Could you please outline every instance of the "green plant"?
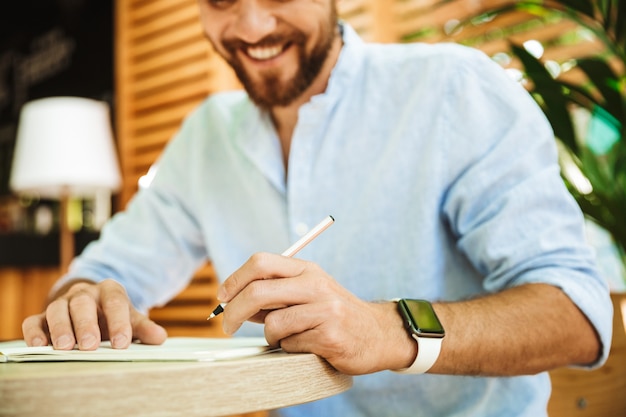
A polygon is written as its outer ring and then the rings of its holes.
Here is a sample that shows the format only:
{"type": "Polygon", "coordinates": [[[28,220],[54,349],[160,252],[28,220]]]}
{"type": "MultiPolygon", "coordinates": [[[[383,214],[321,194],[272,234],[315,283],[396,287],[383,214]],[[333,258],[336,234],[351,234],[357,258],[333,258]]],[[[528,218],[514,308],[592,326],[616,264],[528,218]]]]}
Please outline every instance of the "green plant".
{"type": "MultiPolygon", "coordinates": [[[[568,71],[558,76],[551,72],[543,61],[532,54],[521,45],[510,42],[511,51],[522,63],[530,92],[542,108],[553,128],[557,138],[563,145],[564,157],[563,177],[569,189],[585,214],[611,234],[626,264],[626,3],[622,0],[563,0],[557,1],[521,0],[486,12],[478,17],[478,21],[488,21],[499,15],[521,11],[542,19],[549,24],[565,19],[576,23],[578,27],[593,35],[603,49],[590,56],[568,61],[568,71]],[[581,185],[571,173],[572,163],[587,180],[581,185]],[[585,114],[588,121],[586,128],[581,129],[578,122],[580,113],[585,114]],[[576,72],[584,74],[573,81],[566,76],[576,72]]],[[[571,33],[568,40],[564,35],[561,40],[572,42],[571,33]]]]}

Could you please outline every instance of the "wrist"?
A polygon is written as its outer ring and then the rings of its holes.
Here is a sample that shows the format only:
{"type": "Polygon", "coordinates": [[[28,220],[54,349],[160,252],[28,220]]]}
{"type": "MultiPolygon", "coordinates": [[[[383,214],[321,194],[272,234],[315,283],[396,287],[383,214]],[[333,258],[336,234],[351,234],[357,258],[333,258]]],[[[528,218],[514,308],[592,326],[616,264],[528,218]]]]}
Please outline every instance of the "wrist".
{"type": "Polygon", "coordinates": [[[402,316],[398,314],[397,303],[393,302],[382,302],[377,304],[383,311],[383,319],[380,325],[382,332],[383,349],[379,353],[379,357],[385,361],[380,368],[390,370],[401,369],[409,367],[414,361],[417,355],[418,351],[417,345],[410,335],[406,330],[402,316]]]}
{"type": "Polygon", "coordinates": [[[378,331],[372,335],[376,334],[376,344],[371,346],[376,346],[376,350],[372,352],[377,363],[375,371],[389,370],[405,368],[411,365],[417,355],[417,346],[415,342],[407,332],[405,328],[402,318],[398,313],[397,305],[395,302],[383,301],[377,301],[372,303],[378,312],[378,323],[377,327],[378,331]]]}

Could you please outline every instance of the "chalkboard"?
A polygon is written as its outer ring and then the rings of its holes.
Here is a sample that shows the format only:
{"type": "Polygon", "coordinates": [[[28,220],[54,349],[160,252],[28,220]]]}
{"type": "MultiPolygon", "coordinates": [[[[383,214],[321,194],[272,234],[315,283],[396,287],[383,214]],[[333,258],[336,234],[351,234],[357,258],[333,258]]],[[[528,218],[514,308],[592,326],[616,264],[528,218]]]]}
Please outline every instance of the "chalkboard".
{"type": "Polygon", "coordinates": [[[113,0],[21,0],[17,1],[4,1],[0,7],[0,196],[10,194],[8,183],[20,108],[28,101],[39,98],[54,96],[78,96],[107,101],[110,105],[114,106],[113,69],[113,0]]]}

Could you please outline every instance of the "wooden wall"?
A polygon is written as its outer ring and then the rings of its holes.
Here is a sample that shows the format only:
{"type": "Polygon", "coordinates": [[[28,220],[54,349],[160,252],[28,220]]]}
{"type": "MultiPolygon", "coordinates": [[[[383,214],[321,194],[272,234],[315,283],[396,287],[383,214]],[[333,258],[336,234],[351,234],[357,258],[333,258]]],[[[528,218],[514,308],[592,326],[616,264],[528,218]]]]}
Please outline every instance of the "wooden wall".
{"type": "Polygon", "coordinates": [[[6,267],[0,267],[0,341],[18,339],[22,339],[21,323],[25,317],[42,312],[45,305],[47,295],[52,285],[59,278],[59,269],[55,267],[32,267],[28,268],[6,267]]]}

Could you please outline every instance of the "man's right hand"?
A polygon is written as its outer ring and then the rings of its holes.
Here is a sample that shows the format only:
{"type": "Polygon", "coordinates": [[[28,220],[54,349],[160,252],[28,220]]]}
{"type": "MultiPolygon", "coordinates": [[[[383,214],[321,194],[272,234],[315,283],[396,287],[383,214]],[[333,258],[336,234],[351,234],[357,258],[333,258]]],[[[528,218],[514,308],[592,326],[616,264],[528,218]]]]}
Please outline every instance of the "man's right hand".
{"type": "Polygon", "coordinates": [[[119,283],[109,279],[96,283],[83,280],[73,282],[60,291],[58,296],[53,299],[43,313],[31,316],[25,319],[22,325],[24,339],[29,346],[43,346],[51,343],[56,350],[71,350],[77,343],[79,350],[95,350],[102,340],[110,340],[113,348],[122,349],[127,348],[133,340],[138,339],[147,344],[162,344],[167,336],[165,329],[137,311],[131,304],[125,290],[119,283]]]}

